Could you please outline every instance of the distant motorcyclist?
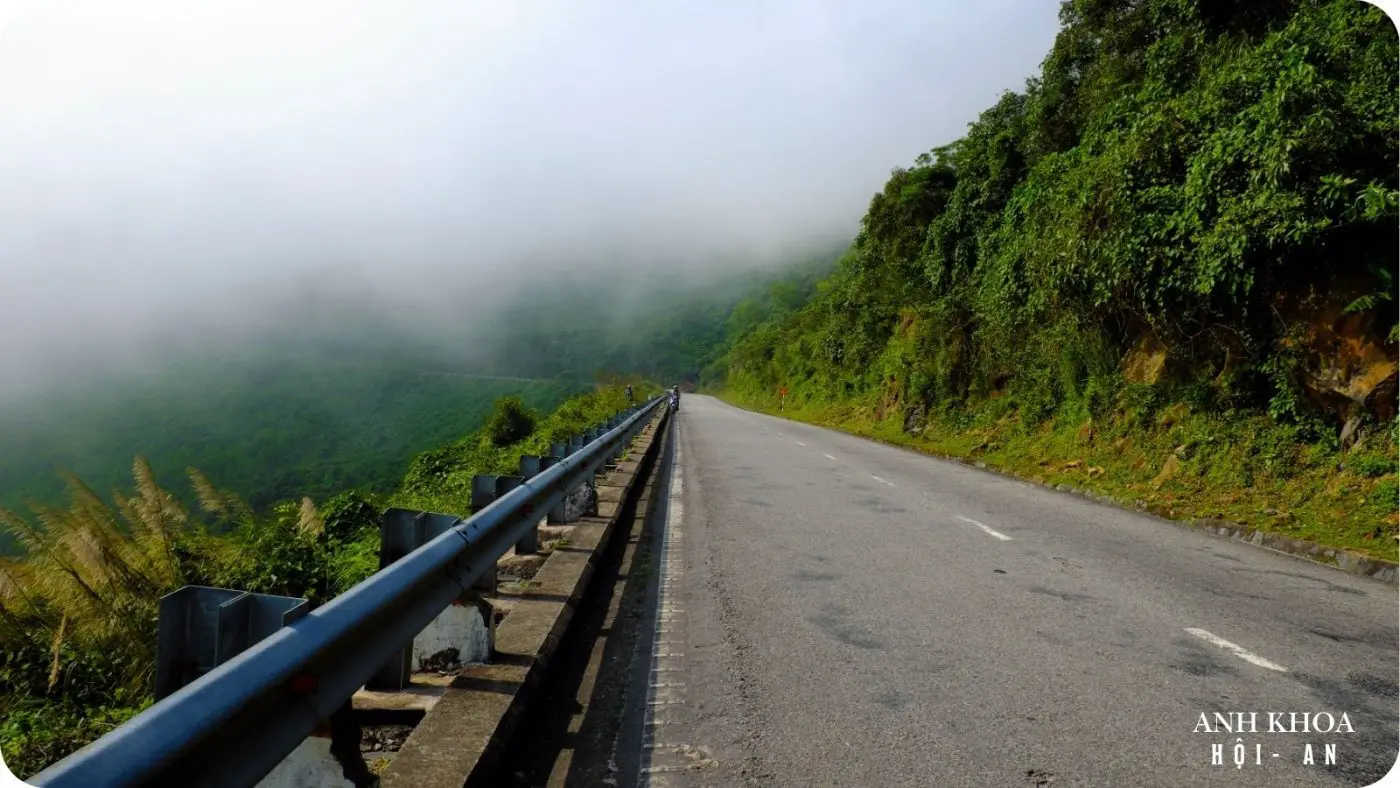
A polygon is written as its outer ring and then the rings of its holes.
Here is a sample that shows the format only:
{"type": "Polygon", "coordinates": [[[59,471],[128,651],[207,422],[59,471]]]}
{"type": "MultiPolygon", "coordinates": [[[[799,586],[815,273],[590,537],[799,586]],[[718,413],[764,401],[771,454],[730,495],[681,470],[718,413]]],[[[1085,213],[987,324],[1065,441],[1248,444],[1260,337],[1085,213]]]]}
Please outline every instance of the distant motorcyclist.
{"type": "Polygon", "coordinates": [[[668,393],[669,407],[674,412],[678,410],[679,404],[679,392],[678,387],[673,387],[668,393]]]}

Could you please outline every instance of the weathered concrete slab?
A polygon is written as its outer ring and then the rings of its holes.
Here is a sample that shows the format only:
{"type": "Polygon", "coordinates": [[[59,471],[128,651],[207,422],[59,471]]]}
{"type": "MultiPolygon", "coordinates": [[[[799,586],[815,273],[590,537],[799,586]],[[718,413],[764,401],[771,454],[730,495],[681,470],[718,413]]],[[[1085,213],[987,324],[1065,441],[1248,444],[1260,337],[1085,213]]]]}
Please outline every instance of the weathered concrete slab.
{"type": "Polygon", "coordinates": [[[353,706],[357,711],[366,710],[403,710],[418,709],[426,712],[441,698],[451,681],[452,676],[444,676],[434,673],[420,673],[413,675],[411,684],[403,690],[395,692],[360,689],[353,697],[353,706]]]}
{"type": "Polygon", "coordinates": [[[484,661],[489,658],[492,648],[491,613],[489,605],[450,605],[426,628],[413,640],[412,663],[414,671],[426,670],[435,662],[462,664],[484,661]]]}
{"type": "Polygon", "coordinates": [[[587,589],[600,552],[606,548],[626,503],[640,495],[644,480],[640,473],[651,469],[660,450],[659,429],[667,417],[663,414],[643,431],[635,445],[646,460],[627,470],[615,470],[599,487],[600,497],[613,498],[599,503],[597,516],[582,516],[573,526],[568,545],[554,550],[527,587],[517,593],[500,595],[510,611],[497,628],[491,664],[469,666],[455,678],[432,706],[380,778],[384,788],[459,788],[489,779],[504,748],[542,682],[578,602],[587,589]]]}
{"type": "Polygon", "coordinates": [[[272,771],[257,783],[257,788],[354,788],[354,783],[344,776],[342,766],[331,752],[331,739],[314,736],[307,738],[272,771]]]}

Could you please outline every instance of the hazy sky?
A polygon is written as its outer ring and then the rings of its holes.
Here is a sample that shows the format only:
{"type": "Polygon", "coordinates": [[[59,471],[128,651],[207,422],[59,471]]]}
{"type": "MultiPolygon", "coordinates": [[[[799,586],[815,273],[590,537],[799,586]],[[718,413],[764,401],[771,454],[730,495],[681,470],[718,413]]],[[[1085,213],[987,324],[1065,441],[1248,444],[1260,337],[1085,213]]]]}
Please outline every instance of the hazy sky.
{"type": "Polygon", "coordinates": [[[550,268],[673,270],[732,260],[770,261],[819,239],[848,236],[891,169],[954,137],[1005,88],[1020,89],[1054,40],[1058,3],[1047,0],[731,0],[723,2],[505,2],[426,0],[204,0],[185,2],[51,0],[17,4],[0,33],[0,381],[34,376],[50,362],[155,345],[158,338],[256,322],[280,310],[305,279],[372,292],[399,303],[480,299],[550,268]]]}

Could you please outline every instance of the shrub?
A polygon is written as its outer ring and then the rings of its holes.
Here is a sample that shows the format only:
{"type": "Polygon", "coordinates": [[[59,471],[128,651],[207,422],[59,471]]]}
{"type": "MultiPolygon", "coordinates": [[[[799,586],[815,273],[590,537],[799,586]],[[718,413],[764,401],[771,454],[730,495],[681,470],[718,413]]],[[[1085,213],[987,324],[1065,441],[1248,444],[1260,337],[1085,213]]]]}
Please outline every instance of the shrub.
{"type": "Polygon", "coordinates": [[[534,432],[538,420],[536,414],[525,406],[524,402],[517,396],[509,396],[497,400],[486,426],[485,431],[492,444],[498,448],[518,443],[528,437],[534,432]]]}
{"type": "Polygon", "coordinates": [[[1364,454],[1349,458],[1344,462],[1347,469],[1358,475],[1370,478],[1375,478],[1397,472],[1397,464],[1395,458],[1369,454],[1364,454]]]}

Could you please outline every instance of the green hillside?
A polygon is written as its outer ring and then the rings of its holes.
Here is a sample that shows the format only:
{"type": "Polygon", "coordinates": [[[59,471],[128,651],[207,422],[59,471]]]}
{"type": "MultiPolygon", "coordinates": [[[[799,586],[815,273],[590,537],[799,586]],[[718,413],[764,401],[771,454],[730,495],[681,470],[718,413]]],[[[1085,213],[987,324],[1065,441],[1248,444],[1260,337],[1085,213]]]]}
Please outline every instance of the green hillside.
{"type": "Polygon", "coordinates": [[[260,509],[278,500],[309,495],[316,499],[349,487],[386,491],[401,478],[412,455],[477,428],[497,397],[519,393],[531,407],[551,407],[581,387],[577,384],[485,380],[444,375],[423,364],[257,358],[233,363],[180,365],[156,377],[71,391],[0,414],[0,506],[17,509],[28,499],[56,504],[65,494],[58,468],[70,470],[101,492],[129,482],[132,455],[146,455],[162,483],[182,478],[186,468],[198,467],[260,509]]]}
{"type": "Polygon", "coordinates": [[[1077,0],[1063,5],[1061,31],[1038,76],[985,111],[962,138],[940,146],[893,174],[863,219],[861,232],[837,269],[799,309],[777,292],[760,293],[731,315],[740,330],[718,349],[710,382],[744,405],[776,410],[780,388],[789,390],[786,414],[1007,467],[1048,481],[1096,487],[1170,516],[1218,517],[1395,559],[1396,507],[1397,42],[1395,28],[1379,9],[1352,1],[1243,3],[1077,0]]]}

